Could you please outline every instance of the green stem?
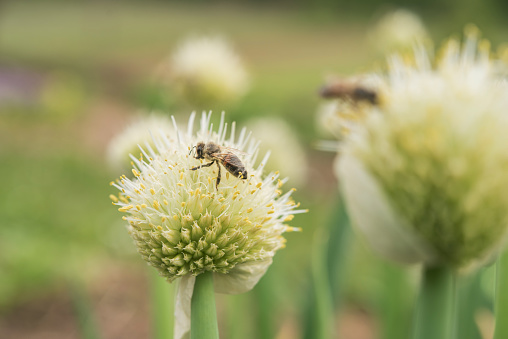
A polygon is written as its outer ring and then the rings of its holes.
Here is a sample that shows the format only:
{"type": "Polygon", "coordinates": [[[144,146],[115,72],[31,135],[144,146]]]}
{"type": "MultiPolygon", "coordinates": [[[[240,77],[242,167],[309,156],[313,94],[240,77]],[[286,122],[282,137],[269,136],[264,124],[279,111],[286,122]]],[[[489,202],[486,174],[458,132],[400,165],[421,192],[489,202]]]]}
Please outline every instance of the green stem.
{"type": "Polygon", "coordinates": [[[448,339],[452,337],[453,322],[454,288],[454,274],[449,268],[443,267],[423,267],[422,280],[417,308],[416,318],[414,328],[414,339],[448,339]]]}
{"type": "Polygon", "coordinates": [[[150,275],[150,279],[152,295],[152,316],[154,335],[154,339],[165,339],[172,338],[173,334],[174,312],[174,304],[173,285],[165,281],[165,279],[158,274],[157,270],[149,267],[150,275]]]}
{"type": "Polygon", "coordinates": [[[332,294],[329,283],[329,279],[326,260],[327,256],[327,245],[328,233],[324,230],[320,229],[316,231],[313,247],[312,264],[313,288],[314,286],[315,302],[314,327],[313,339],[327,339],[333,337],[333,328],[334,312],[333,307],[332,294]]]}
{"type": "Polygon", "coordinates": [[[496,322],[494,335],[494,339],[508,338],[508,323],[506,320],[508,316],[508,251],[506,251],[498,258],[496,266],[496,281],[495,308],[496,322]]]}
{"type": "Polygon", "coordinates": [[[218,339],[219,337],[215,302],[215,298],[212,272],[206,272],[197,276],[195,282],[191,303],[191,339],[218,339]]]}
{"type": "Polygon", "coordinates": [[[70,287],[72,302],[78,321],[80,336],[80,338],[85,339],[96,339],[100,338],[99,330],[96,322],[94,316],[93,311],[90,300],[82,283],[78,282],[73,282],[70,287]]]}

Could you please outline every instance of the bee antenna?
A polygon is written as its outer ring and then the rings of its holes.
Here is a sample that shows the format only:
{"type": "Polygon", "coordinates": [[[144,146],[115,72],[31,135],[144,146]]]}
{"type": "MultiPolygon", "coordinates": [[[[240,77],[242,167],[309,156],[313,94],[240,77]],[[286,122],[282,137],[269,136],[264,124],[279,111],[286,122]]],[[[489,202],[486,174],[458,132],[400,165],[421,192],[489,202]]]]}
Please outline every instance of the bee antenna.
{"type": "Polygon", "coordinates": [[[189,156],[191,154],[195,147],[196,149],[196,146],[194,146],[190,149],[189,156]]]}

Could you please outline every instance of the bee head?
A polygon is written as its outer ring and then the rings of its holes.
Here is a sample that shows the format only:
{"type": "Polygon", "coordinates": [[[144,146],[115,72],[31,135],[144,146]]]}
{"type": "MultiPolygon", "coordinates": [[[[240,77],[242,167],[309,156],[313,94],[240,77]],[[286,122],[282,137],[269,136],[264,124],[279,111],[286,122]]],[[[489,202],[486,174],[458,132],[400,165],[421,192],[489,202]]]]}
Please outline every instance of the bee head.
{"type": "Polygon", "coordinates": [[[199,143],[195,146],[196,148],[196,159],[203,159],[204,157],[203,152],[205,145],[205,143],[203,142],[197,142],[199,143]]]}

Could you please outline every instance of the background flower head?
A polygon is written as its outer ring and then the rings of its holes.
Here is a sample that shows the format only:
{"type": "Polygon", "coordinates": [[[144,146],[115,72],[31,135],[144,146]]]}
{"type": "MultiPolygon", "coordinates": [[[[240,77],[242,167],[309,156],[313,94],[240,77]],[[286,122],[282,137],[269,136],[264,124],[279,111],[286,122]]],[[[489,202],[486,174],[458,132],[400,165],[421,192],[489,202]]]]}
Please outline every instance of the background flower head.
{"type": "Polygon", "coordinates": [[[162,130],[168,133],[173,130],[173,125],[170,117],[154,113],[149,115],[141,115],[137,117],[127,125],[125,129],[118,134],[109,142],[106,153],[107,160],[110,166],[117,174],[122,173],[130,172],[132,160],[131,155],[141,155],[140,146],[145,148],[147,144],[154,148],[152,135],[157,133],[162,130]]]}
{"type": "Polygon", "coordinates": [[[384,53],[390,53],[399,51],[410,51],[416,44],[428,41],[428,33],[422,21],[418,15],[406,9],[398,9],[387,13],[381,17],[373,29],[370,35],[370,39],[373,45],[380,51],[384,53]]]}
{"type": "Polygon", "coordinates": [[[462,46],[455,40],[450,41],[441,53],[442,57],[433,61],[424,50],[416,50],[413,64],[409,65],[400,58],[393,57],[384,85],[379,90],[383,98],[377,110],[373,110],[364,121],[363,128],[345,142],[342,155],[338,161],[338,170],[353,219],[365,233],[374,247],[398,261],[421,261],[460,268],[486,259],[503,244],[508,223],[508,154],[506,150],[508,121],[508,85],[499,76],[497,64],[489,59],[489,52],[484,43],[479,43],[476,36],[470,34],[462,46]],[[382,240],[372,235],[381,233],[380,226],[387,232],[382,240]]]}
{"type": "Polygon", "coordinates": [[[305,183],[308,168],[305,153],[296,134],[288,123],[281,118],[271,117],[255,118],[246,122],[247,127],[257,136],[263,141],[258,148],[264,153],[270,151],[270,158],[267,160],[266,169],[274,171],[280,170],[282,177],[288,177],[290,181],[293,185],[298,186],[305,183]]]}
{"type": "Polygon", "coordinates": [[[190,38],[182,42],[168,61],[168,79],[171,89],[175,91],[191,104],[198,105],[224,104],[236,101],[245,94],[248,88],[248,75],[242,62],[230,45],[223,37],[202,37],[190,38]]]}

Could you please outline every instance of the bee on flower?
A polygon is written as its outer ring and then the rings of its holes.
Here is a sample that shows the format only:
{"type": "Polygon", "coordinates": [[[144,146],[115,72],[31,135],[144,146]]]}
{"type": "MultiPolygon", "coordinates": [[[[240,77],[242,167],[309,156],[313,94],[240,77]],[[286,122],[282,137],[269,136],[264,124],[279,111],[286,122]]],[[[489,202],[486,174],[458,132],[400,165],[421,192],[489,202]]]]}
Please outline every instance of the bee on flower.
{"type": "Polygon", "coordinates": [[[153,134],[154,147],[141,148],[142,158],[132,157],[134,179],[124,176],[111,184],[120,191],[119,196],[111,195],[113,202],[124,215],[129,231],[143,259],[170,282],[181,279],[177,295],[177,304],[183,307],[184,311],[175,313],[177,317],[175,337],[180,338],[189,330],[190,298],[195,277],[205,272],[213,272],[216,292],[225,293],[242,293],[252,288],[265,272],[277,250],[285,246],[284,232],[298,230],[286,224],[297,214],[304,212],[291,198],[292,190],[283,193],[282,187],[286,182],[276,171],[263,175],[267,155],[257,164],[258,144],[244,128],[237,136],[235,122],[229,126],[225,123],[223,114],[217,131],[210,124],[211,114],[202,114],[198,132],[194,131],[195,114],[191,114],[186,131],[181,131],[174,122],[174,133],[170,138],[166,133],[153,134]],[[244,168],[239,177],[230,171],[219,173],[221,166],[229,166],[215,153],[206,153],[208,145],[216,146],[219,153],[226,148],[238,150],[238,160],[244,168]],[[218,160],[217,166],[210,166],[218,160]]]}
{"type": "Polygon", "coordinates": [[[378,76],[379,84],[376,90],[380,102],[362,111],[354,132],[343,140],[336,166],[349,212],[353,221],[366,237],[374,249],[395,260],[408,263],[420,262],[430,266],[435,265],[464,269],[474,267],[495,255],[506,242],[508,222],[508,154],[506,147],[508,140],[508,85],[501,75],[505,73],[504,64],[490,55],[489,44],[478,39],[477,31],[470,29],[464,42],[450,40],[435,60],[422,48],[415,49],[412,61],[396,56],[390,58],[388,74],[378,76]]]}

